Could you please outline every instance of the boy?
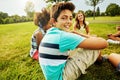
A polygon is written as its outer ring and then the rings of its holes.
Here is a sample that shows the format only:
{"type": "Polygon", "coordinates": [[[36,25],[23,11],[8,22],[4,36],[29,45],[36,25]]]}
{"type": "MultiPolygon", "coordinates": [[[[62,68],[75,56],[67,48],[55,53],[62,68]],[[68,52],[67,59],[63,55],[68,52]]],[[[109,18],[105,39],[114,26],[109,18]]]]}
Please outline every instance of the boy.
{"type": "Polygon", "coordinates": [[[31,46],[30,55],[33,59],[38,60],[38,51],[39,45],[47,29],[49,29],[51,26],[49,19],[50,21],[50,15],[49,11],[48,11],[44,8],[41,13],[39,12],[34,14],[34,23],[37,27],[38,26],[40,27],[36,30],[35,31],[32,36],[31,42],[31,46]]]}
{"type": "Polygon", "coordinates": [[[107,43],[105,39],[93,37],[87,38],[85,38],[79,35],[72,33],[66,32],[72,24],[72,14],[75,8],[75,7],[72,3],[68,2],[64,3],[57,3],[57,4],[52,12],[52,19],[54,27],[50,28],[45,35],[40,44],[39,49],[39,62],[46,80],[73,80],[77,79],[80,75],[81,74],[85,74],[85,70],[92,64],[95,62],[99,55],[99,49],[103,49],[103,48],[107,47],[107,43]],[[70,50],[74,50],[76,48],[85,48],[80,50],[82,51],[78,53],[78,52],[69,59],[68,57],[69,55],[68,51],[70,50]],[[87,49],[92,49],[90,50],[85,50],[87,49]]]}

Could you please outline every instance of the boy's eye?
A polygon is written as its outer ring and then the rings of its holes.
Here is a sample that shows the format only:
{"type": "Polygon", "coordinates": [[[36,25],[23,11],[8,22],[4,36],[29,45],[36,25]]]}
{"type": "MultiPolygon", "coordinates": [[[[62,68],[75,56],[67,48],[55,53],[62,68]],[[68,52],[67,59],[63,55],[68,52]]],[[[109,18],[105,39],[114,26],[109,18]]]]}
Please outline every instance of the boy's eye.
{"type": "Polygon", "coordinates": [[[60,18],[63,19],[63,20],[67,18],[65,17],[60,18]]]}
{"type": "Polygon", "coordinates": [[[74,18],[70,17],[70,21],[71,20],[74,18]]]}

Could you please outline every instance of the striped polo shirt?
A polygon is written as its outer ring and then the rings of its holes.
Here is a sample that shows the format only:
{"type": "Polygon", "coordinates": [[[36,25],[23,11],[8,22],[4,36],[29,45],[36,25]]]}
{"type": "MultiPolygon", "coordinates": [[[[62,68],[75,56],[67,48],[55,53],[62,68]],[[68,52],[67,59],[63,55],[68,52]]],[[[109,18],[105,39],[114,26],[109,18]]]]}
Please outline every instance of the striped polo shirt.
{"type": "Polygon", "coordinates": [[[35,54],[36,50],[38,50],[39,47],[38,47],[35,35],[36,32],[41,32],[44,37],[45,33],[44,30],[39,27],[39,28],[35,30],[33,34],[31,40],[31,44],[30,55],[32,58],[35,54]]]}
{"type": "Polygon", "coordinates": [[[40,65],[42,69],[44,75],[46,79],[47,80],[62,80],[62,74],[67,60],[68,54],[69,56],[68,51],[71,50],[72,50],[76,48],[85,38],[82,37],[78,35],[71,33],[63,31],[57,28],[53,27],[54,28],[50,28],[47,32],[43,39],[42,39],[41,43],[39,47],[39,59],[40,65]]]}

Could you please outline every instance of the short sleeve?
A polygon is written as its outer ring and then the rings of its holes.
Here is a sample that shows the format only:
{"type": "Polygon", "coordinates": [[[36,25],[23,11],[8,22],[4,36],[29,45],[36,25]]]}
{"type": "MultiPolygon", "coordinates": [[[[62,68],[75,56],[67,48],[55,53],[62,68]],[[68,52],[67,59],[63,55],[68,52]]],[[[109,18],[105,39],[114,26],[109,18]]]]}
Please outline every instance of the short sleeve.
{"type": "Polygon", "coordinates": [[[62,32],[60,38],[60,42],[59,47],[61,52],[62,52],[75,49],[85,38],[79,35],[72,33],[66,32],[62,32]]]}

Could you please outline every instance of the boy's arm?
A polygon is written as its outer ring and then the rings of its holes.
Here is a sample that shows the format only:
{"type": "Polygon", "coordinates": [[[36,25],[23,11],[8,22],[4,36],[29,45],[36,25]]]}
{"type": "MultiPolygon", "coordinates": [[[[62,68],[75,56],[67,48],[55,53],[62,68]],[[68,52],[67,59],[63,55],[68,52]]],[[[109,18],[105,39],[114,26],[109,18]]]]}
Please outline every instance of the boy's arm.
{"type": "Polygon", "coordinates": [[[75,31],[71,31],[71,32],[79,35],[86,38],[86,39],[77,46],[80,48],[91,49],[96,50],[103,49],[107,47],[108,46],[108,42],[104,39],[99,37],[95,37],[81,33],[79,33],[75,31]]]}
{"type": "Polygon", "coordinates": [[[87,38],[76,47],[82,48],[96,50],[103,49],[107,47],[108,45],[107,41],[105,39],[98,37],[91,37],[87,38]]]}

